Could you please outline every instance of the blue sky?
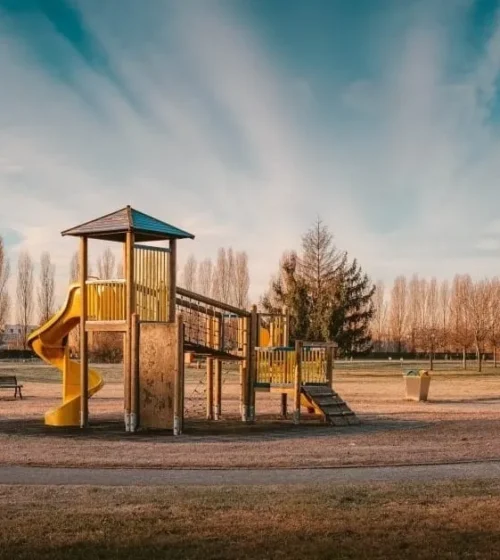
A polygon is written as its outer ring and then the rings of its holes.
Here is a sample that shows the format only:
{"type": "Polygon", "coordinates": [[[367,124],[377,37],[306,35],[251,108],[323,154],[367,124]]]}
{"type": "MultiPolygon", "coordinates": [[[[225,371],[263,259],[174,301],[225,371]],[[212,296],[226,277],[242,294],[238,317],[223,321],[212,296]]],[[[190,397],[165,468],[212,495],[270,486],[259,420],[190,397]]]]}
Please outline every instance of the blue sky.
{"type": "Polygon", "coordinates": [[[13,261],[20,249],[29,249],[35,258],[48,248],[57,264],[62,294],[75,241],[60,238],[59,231],[129,204],[196,234],[196,240],[182,242],[180,255],[213,256],[221,244],[249,252],[253,297],[264,291],[283,251],[299,246],[301,234],[319,214],[335,234],[337,245],[357,258],[372,278],[391,282],[395,275],[413,273],[450,279],[456,272],[496,276],[500,259],[500,2],[496,0],[226,0],[148,0],[0,0],[0,234],[5,236],[13,261]]]}

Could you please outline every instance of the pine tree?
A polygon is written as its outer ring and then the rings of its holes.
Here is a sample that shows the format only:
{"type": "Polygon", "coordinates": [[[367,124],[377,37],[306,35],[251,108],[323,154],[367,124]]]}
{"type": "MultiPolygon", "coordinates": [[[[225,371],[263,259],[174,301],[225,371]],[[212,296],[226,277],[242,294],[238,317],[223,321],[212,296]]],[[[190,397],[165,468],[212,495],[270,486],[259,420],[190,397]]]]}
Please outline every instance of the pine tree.
{"type": "Polygon", "coordinates": [[[268,312],[278,312],[284,304],[289,308],[291,316],[290,334],[292,339],[303,339],[319,341],[337,341],[341,353],[349,355],[355,352],[363,352],[369,350],[371,346],[369,325],[373,312],[372,299],[376,289],[356,261],[348,262],[347,253],[337,249],[333,243],[333,237],[325,226],[319,220],[302,238],[302,254],[300,258],[294,252],[285,254],[281,261],[278,277],[272,281],[270,291],[261,303],[268,312]]]}
{"type": "Polygon", "coordinates": [[[280,264],[278,276],[271,281],[271,286],[269,292],[262,298],[261,303],[264,310],[269,313],[280,313],[285,305],[288,308],[290,316],[290,336],[291,342],[297,339],[303,339],[308,338],[310,327],[310,301],[307,285],[297,273],[298,261],[296,253],[292,252],[283,254],[280,264]]]}
{"type": "Polygon", "coordinates": [[[329,327],[329,337],[336,341],[342,354],[346,355],[368,352],[371,348],[370,321],[373,316],[374,310],[372,299],[375,292],[375,286],[371,284],[368,276],[364,273],[355,259],[343,269],[342,280],[335,295],[335,304],[332,308],[329,327]]]}
{"type": "Polygon", "coordinates": [[[346,261],[346,253],[338,250],[333,241],[333,236],[326,225],[318,218],[314,226],[310,228],[302,238],[302,255],[299,261],[300,263],[299,273],[307,289],[310,299],[310,326],[308,334],[308,338],[312,340],[321,340],[329,337],[329,321],[335,296],[346,261]]]}

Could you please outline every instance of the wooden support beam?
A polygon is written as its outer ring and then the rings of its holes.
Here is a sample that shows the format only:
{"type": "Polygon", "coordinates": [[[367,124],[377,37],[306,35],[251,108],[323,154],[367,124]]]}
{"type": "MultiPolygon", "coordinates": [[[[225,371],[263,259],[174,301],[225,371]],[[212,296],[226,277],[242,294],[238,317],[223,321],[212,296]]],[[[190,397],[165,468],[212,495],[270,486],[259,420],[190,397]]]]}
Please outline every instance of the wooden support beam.
{"type": "Polygon", "coordinates": [[[294,405],[293,420],[294,424],[299,424],[300,422],[301,393],[302,377],[302,351],[303,345],[302,341],[296,341],[295,345],[296,359],[295,373],[294,388],[294,405]]]}
{"type": "Polygon", "coordinates": [[[131,327],[131,399],[130,422],[130,431],[134,433],[137,429],[139,424],[139,359],[140,337],[140,326],[138,314],[134,313],[132,316],[131,327]]]}
{"type": "Polygon", "coordinates": [[[128,327],[126,321],[86,321],[86,332],[127,332],[128,327]]]}
{"type": "Polygon", "coordinates": [[[281,417],[285,419],[287,418],[287,397],[288,397],[287,393],[281,393],[281,417]]]}
{"type": "Polygon", "coordinates": [[[249,357],[248,380],[248,399],[249,421],[255,421],[255,392],[256,370],[256,357],[255,350],[258,345],[259,337],[259,316],[257,312],[257,306],[253,304],[250,319],[250,348],[249,357]]]}
{"type": "Polygon", "coordinates": [[[207,358],[206,363],[206,414],[207,420],[213,420],[214,418],[213,414],[214,394],[214,362],[213,358],[207,358]]]}
{"type": "Polygon", "coordinates": [[[251,317],[246,317],[243,319],[244,325],[243,343],[244,341],[243,353],[244,359],[240,366],[240,405],[242,421],[246,423],[249,419],[248,394],[249,381],[248,380],[251,362],[251,317]]]}
{"type": "Polygon", "coordinates": [[[335,346],[331,344],[326,347],[326,379],[329,386],[333,389],[333,366],[335,346]]]}
{"type": "Polygon", "coordinates": [[[175,373],[174,386],[174,404],[173,435],[176,436],[181,435],[183,430],[184,418],[184,349],[183,345],[184,341],[184,324],[182,315],[180,313],[177,317],[177,338],[178,342],[177,355],[177,365],[175,373]]]}
{"type": "Polygon", "coordinates": [[[221,415],[222,393],[222,361],[217,359],[215,362],[215,392],[214,415],[214,419],[219,420],[221,415]]]}
{"type": "Polygon", "coordinates": [[[290,343],[290,314],[289,310],[287,306],[284,306],[282,311],[284,316],[283,327],[283,346],[288,347],[290,343]]]}
{"type": "Polygon", "coordinates": [[[177,253],[176,240],[172,238],[169,242],[170,255],[169,258],[169,268],[168,272],[169,278],[168,287],[169,285],[168,304],[168,322],[175,322],[176,306],[176,285],[177,253]]]}
{"type": "Polygon", "coordinates": [[[132,315],[135,311],[134,263],[134,232],[127,232],[125,246],[125,264],[126,298],[125,306],[127,327],[125,332],[124,351],[124,415],[125,431],[130,431],[131,410],[132,376],[132,344],[131,346],[132,315]]]}
{"type": "Polygon", "coordinates": [[[80,324],[80,421],[80,427],[85,428],[88,424],[88,335],[86,330],[87,310],[87,295],[86,282],[88,274],[88,241],[86,237],[80,237],[80,244],[79,262],[80,276],[81,305],[80,324]]]}

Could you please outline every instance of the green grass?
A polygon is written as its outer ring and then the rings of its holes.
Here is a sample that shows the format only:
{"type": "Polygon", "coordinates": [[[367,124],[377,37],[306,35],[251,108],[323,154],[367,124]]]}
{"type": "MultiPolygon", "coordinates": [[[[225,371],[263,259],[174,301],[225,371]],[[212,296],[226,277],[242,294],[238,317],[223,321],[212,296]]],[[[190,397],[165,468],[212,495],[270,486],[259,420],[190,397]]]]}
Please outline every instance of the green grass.
{"type": "Polygon", "coordinates": [[[382,484],[341,486],[205,487],[113,488],[85,487],[0,487],[0,559],[29,559],[72,560],[92,558],[149,560],[153,558],[209,559],[354,559],[365,558],[390,560],[404,558],[496,558],[500,545],[498,514],[500,506],[500,482],[464,482],[435,484],[382,484]]]}

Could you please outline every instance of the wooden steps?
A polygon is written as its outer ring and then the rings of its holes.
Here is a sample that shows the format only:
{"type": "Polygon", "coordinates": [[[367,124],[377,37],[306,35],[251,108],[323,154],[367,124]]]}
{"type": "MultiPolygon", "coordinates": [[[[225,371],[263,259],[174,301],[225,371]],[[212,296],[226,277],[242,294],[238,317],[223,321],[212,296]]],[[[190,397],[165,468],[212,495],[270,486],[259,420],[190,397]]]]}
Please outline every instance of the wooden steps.
{"type": "Polygon", "coordinates": [[[304,385],[302,388],[302,396],[309,406],[324,417],[325,421],[335,426],[341,426],[359,424],[359,420],[347,404],[341,397],[328,386],[324,385],[304,385]]]}

